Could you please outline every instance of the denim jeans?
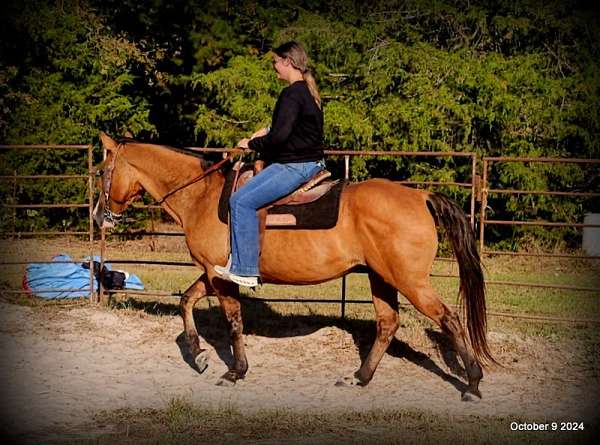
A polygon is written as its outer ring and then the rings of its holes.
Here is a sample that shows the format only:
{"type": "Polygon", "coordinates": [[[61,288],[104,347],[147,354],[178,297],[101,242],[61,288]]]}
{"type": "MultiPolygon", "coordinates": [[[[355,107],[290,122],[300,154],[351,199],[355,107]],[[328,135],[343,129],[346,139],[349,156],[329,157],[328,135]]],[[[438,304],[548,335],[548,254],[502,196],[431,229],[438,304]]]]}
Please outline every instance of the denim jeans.
{"type": "Polygon", "coordinates": [[[259,276],[259,226],[257,210],[266,205],[292,192],[323,168],[322,162],[318,161],[311,162],[289,163],[284,164],[276,163],[271,164],[250,180],[230,198],[231,230],[231,249],[232,261],[230,271],[234,274],[242,276],[259,276]]]}

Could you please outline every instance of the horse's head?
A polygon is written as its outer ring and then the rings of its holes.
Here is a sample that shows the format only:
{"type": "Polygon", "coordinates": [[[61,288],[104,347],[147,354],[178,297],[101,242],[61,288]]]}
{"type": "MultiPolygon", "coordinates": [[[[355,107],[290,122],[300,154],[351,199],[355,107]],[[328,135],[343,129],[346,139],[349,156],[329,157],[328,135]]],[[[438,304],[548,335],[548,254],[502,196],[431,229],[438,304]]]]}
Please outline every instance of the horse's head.
{"type": "Polygon", "coordinates": [[[99,226],[105,228],[112,228],[123,212],[133,201],[141,195],[143,189],[138,180],[137,170],[130,165],[127,161],[123,153],[126,144],[117,142],[105,133],[101,131],[100,136],[104,149],[106,149],[107,156],[101,167],[102,175],[101,187],[102,191],[94,210],[94,219],[99,226]]]}

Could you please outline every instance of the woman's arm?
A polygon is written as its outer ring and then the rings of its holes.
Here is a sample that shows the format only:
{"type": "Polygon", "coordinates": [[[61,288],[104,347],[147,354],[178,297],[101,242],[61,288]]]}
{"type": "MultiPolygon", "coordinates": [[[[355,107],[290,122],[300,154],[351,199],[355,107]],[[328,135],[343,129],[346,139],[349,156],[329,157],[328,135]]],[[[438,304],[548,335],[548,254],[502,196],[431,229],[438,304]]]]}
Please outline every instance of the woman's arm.
{"type": "Polygon", "coordinates": [[[269,132],[263,136],[252,138],[248,143],[248,147],[253,150],[259,152],[268,152],[275,149],[288,139],[292,131],[300,113],[301,109],[300,103],[288,95],[282,95],[277,115],[274,117],[273,126],[269,132]]]}
{"type": "Polygon", "coordinates": [[[270,127],[266,128],[262,128],[258,130],[254,133],[252,135],[250,138],[250,139],[254,139],[258,137],[262,137],[266,135],[270,130],[270,127]]]}
{"type": "Polygon", "coordinates": [[[246,149],[250,148],[248,146],[249,141],[257,137],[261,137],[266,135],[270,130],[270,127],[266,128],[262,128],[258,130],[254,133],[252,135],[250,138],[244,138],[239,141],[238,142],[236,146],[237,147],[246,149]]]}

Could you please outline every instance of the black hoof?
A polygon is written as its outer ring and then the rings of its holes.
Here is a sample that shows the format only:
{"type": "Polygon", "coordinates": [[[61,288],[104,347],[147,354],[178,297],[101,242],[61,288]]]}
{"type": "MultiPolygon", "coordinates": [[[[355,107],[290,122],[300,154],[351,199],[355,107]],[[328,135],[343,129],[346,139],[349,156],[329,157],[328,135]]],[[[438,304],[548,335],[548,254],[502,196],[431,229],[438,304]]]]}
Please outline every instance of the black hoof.
{"type": "Polygon", "coordinates": [[[202,350],[196,357],[193,362],[197,365],[196,366],[199,373],[203,373],[206,369],[208,366],[209,353],[207,350],[202,350]]]}
{"type": "Polygon", "coordinates": [[[482,396],[480,391],[478,390],[466,390],[461,396],[461,400],[465,402],[478,402],[481,400],[482,396]]]}
{"type": "Polygon", "coordinates": [[[229,387],[234,386],[237,381],[244,378],[244,376],[239,374],[235,371],[230,370],[224,374],[217,380],[216,385],[219,386],[225,386],[229,387]]]}
{"type": "Polygon", "coordinates": [[[360,379],[354,374],[350,376],[345,376],[339,379],[335,384],[335,386],[342,387],[346,387],[365,386],[370,382],[366,381],[363,381],[360,379]]]}
{"type": "Polygon", "coordinates": [[[217,386],[232,387],[234,386],[236,382],[225,378],[223,377],[221,377],[217,380],[216,385],[217,386]]]}

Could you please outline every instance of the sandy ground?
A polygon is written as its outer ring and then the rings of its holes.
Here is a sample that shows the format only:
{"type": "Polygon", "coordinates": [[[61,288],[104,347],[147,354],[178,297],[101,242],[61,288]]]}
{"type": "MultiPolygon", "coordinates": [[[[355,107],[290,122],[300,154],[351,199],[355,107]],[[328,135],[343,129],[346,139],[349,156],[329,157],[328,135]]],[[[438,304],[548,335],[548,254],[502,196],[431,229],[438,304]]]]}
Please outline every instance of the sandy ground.
{"type": "MultiPolygon", "coordinates": [[[[334,385],[338,378],[355,370],[367,349],[350,329],[310,319],[291,328],[285,316],[274,324],[281,329],[274,336],[254,323],[247,329],[246,342],[250,368],[248,376],[234,387],[215,386],[215,382],[227,369],[231,354],[224,338],[225,331],[217,308],[195,311],[203,347],[213,350],[208,369],[201,376],[188,364],[181,339],[182,323],[180,317],[169,315],[158,316],[139,311],[122,311],[84,305],[67,309],[26,307],[0,302],[0,347],[3,357],[0,367],[0,390],[2,429],[22,438],[43,438],[56,431],[90,422],[96,412],[121,408],[163,407],[172,397],[182,396],[200,404],[218,407],[235,406],[245,411],[269,408],[284,408],[316,411],[340,409],[367,410],[375,408],[421,409],[463,415],[503,416],[510,420],[524,417],[540,421],[568,420],[592,422],[600,411],[599,397],[600,377],[594,361],[568,342],[559,348],[540,339],[526,339],[513,334],[490,333],[491,347],[509,367],[489,371],[480,385],[484,398],[478,403],[461,403],[460,395],[465,379],[454,355],[448,351],[439,334],[433,329],[424,332],[426,346],[412,345],[400,329],[390,351],[383,359],[374,380],[366,388],[341,388],[334,385]]],[[[371,321],[362,326],[370,331],[375,328],[371,321]]]]}

